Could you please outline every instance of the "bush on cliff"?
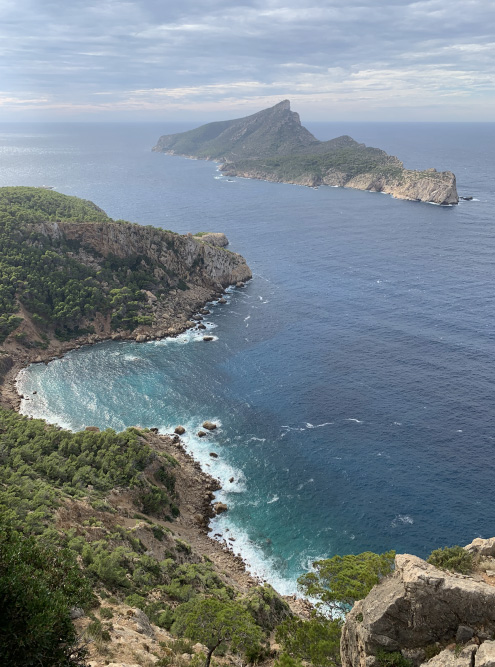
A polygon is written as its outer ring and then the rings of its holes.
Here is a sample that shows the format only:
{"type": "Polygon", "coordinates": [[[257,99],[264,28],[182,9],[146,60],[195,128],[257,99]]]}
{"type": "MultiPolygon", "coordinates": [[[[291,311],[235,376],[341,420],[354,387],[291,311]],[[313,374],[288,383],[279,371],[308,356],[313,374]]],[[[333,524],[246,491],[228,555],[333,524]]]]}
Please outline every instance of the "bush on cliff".
{"type": "Polygon", "coordinates": [[[313,571],[301,576],[298,581],[299,589],[307,596],[318,600],[317,607],[325,609],[331,614],[345,614],[357,600],[363,599],[376,584],[385,576],[392,572],[395,555],[394,550],[381,554],[366,552],[356,555],[335,556],[330,559],[321,560],[313,563],[313,571]]]}
{"type": "Polygon", "coordinates": [[[472,571],[473,567],[473,555],[458,545],[451,547],[446,547],[437,549],[432,552],[427,560],[427,562],[441,569],[450,570],[466,574],[472,571]]]}

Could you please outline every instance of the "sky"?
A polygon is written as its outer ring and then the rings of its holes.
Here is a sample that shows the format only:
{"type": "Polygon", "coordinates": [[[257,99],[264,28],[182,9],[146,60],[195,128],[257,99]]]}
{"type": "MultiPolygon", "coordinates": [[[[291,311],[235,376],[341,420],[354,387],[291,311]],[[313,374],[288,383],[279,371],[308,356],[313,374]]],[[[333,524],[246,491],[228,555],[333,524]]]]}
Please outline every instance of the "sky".
{"type": "Polygon", "coordinates": [[[242,117],[288,98],[305,121],[495,121],[495,4],[493,0],[340,0],[336,1],[276,0],[0,0],[0,121],[206,121],[242,117]]]}

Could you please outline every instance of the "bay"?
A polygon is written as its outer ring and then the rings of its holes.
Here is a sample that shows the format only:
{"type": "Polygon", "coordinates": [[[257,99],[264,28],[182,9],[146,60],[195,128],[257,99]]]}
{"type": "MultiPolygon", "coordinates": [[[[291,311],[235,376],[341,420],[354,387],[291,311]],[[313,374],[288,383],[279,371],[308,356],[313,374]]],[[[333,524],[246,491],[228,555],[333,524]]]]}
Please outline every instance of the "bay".
{"type": "Polygon", "coordinates": [[[229,304],[214,306],[209,320],[216,341],[206,345],[187,334],[177,340],[148,343],[107,343],[75,351],[48,366],[34,366],[22,375],[22,393],[39,392],[23,403],[23,411],[77,430],[89,424],[119,429],[129,425],[157,426],[165,431],[181,422],[187,427],[187,447],[225,484],[221,494],[231,510],[214,521],[213,532],[235,537],[234,546],[257,572],[285,592],[295,591],[295,579],[315,557],[391,548],[424,556],[437,547],[495,535],[494,477],[495,333],[494,301],[495,241],[493,228],[495,124],[327,124],[307,125],[322,140],[345,133],[400,157],[407,167],[449,169],[457,173],[459,194],[476,198],[452,208],[395,200],[385,195],[335,188],[318,189],[219,177],[215,164],[150,152],[159,135],[188,128],[184,125],[148,124],[107,124],[0,125],[0,185],[53,185],[58,191],[94,200],[112,216],[180,231],[224,231],[233,249],[245,256],[255,276],[246,288],[229,294],[229,304]],[[220,427],[205,443],[194,436],[204,418],[219,422],[220,427]]]}

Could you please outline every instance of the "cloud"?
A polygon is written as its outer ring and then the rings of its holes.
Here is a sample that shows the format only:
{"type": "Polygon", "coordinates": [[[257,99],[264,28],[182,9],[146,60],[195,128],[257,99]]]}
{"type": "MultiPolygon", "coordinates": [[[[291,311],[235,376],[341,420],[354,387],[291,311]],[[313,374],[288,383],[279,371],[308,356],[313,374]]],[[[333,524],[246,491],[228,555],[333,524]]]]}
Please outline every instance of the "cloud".
{"type": "MultiPolygon", "coordinates": [[[[366,111],[361,102],[366,99],[373,109],[386,111],[393,100],[412,118],[419,107],[444,109],[448,120],[457,96],[463,109],[472,106],[465,119],[471,119],[493,107],[493,70],[495,13],[488,3],[477,0],[389,0],[307,1],[251,0],[185,0],[179,3],[165,3],[160,0],[44,0],[4,0],[0,10],[0,80],[8,92],[1,99],[12,99],[12,108],[23,109],[22,100],[40,100],[24,107],[72,113],[107,114],[110,119],[127,110],[144,118],[178,108],[200,113],[203,103],[205,111],[228,112],[247,108],[254,112],[261,105],[285,96],[297,101],[314,118],[342,113],[352,109],[365,120],[366,111]],[[478,100],[481,93],[487,103],[481,111],[478,100]]],[[[1,108],[4,115],[10,104],[4,101],[1,108]]]]}

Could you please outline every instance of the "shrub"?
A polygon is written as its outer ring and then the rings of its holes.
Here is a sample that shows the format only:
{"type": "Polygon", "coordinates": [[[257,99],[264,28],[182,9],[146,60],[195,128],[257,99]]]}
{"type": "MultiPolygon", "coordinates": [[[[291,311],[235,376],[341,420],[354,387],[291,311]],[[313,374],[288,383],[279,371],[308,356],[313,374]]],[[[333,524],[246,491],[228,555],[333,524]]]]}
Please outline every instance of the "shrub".
{"type": "Polygon", "coordinates": [[[55,667],[83,664],[83,651],[75,649],[76,635],[68,610],[73,606],[88,606],[95,601],[89,584],[82,574],[72,553],[67,550],[37,543],[34,538],[21,536],[7,525],[0,528],[0,638],[0,665],[49,665],[55,667]],[[40,662],[40,655],[45,661],[40,662]]]}
{"type": "Polygon", "coordinates": [[[473,570],[473,556],[468,551],[457,545],[456,546],[440,548],[433,551],[428,558],[427,562],[441,569],[455,571],[460,573],[467,574],[473,570]]]}
{"type": "Polygon", "coordinates": [[[400,652],[388,652],[382,649],[376,652],[376,664],[380,667],[412,667],[412,662],[404,657],[400,652]]]}
{"type": "Polygon", "coordinates": [[[281,645],[285,653],[295,660],[309,662],[316,667],[323,667],[340,664],[340,640],[342,623],[341,619],[331,620],[321,616],[314,616],[308,621],[293,617],[286,619],[276,630],[276,639],[281,645]]]}

